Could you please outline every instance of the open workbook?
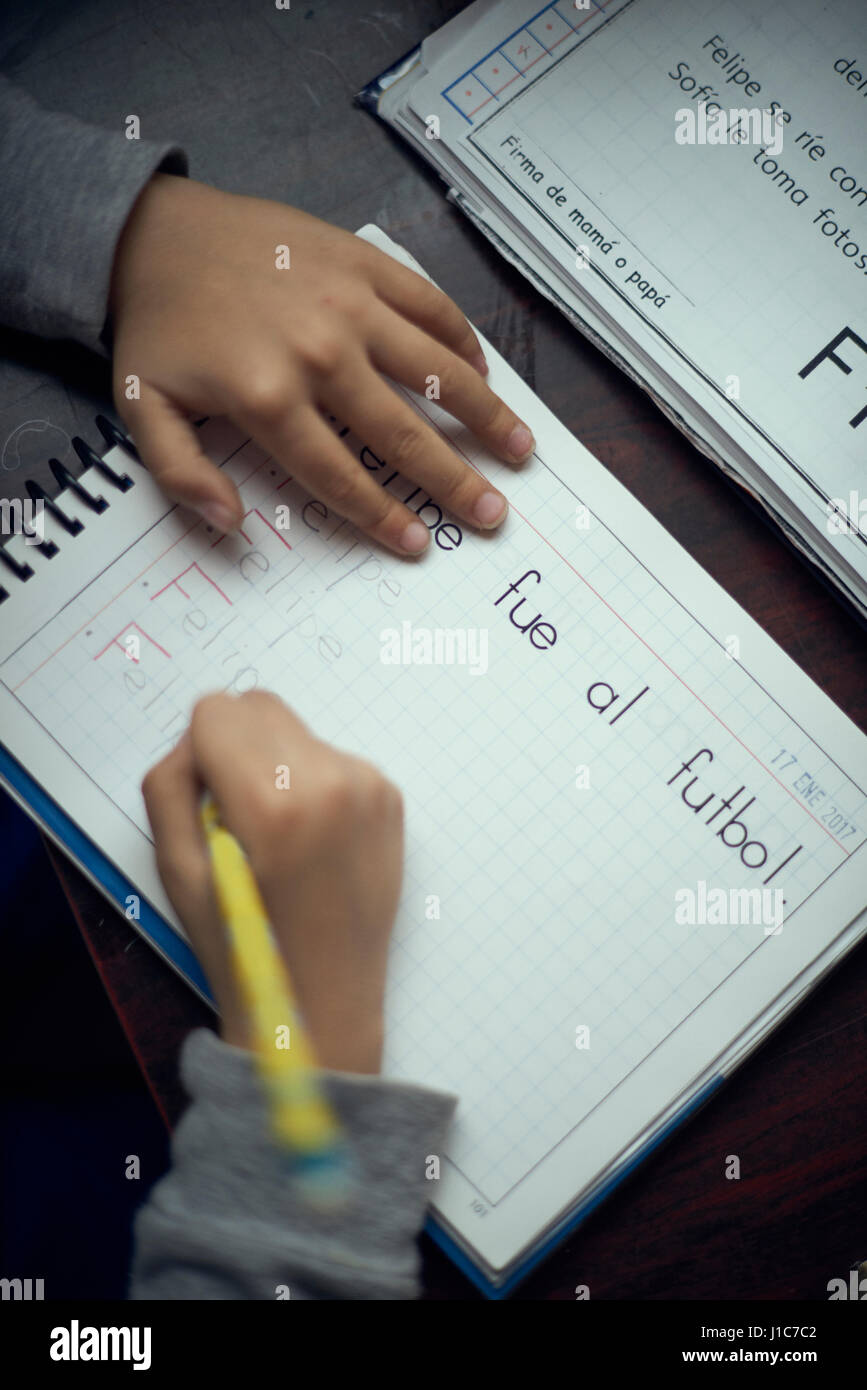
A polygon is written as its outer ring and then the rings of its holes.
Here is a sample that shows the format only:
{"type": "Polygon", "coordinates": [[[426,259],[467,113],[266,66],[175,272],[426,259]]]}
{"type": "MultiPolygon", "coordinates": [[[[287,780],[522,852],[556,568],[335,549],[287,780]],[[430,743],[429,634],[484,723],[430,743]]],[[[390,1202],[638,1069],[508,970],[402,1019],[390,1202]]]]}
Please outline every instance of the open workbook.
{"type": "MultiPolygon", "coordinates": [[[[0,710],[4,783],[194,986],[204,983],[158,880],[139,781],[184,731],[194,699],[210,689],[273,688],[324,738],[378,763],[405,792],[406,871],[389,963],[385,1072],[455,1092],[460,1098],[453,1130],[430,1185],[431,1231],[489,1296],[507,1292],[651,1147],[704,1098],[865,931],[867,739],[541,404],[485,340],[491,385],[533,429],[538,449],[522,469],[503,466],[432,400],[408,397],[457,450],[510,497],[510,515],[496,535],[467,530],[351,434],[343,436],[373,477],[418,512],[434,539],[423,559],[406,562],[374,547],[224,421],[202,426],[204,447],[239,487],[245,510],[242,533],[222,539],[166,501],[142,467],[118,446],[59,498],[64,513],[84,526],[74,537],[46,515],[53,558],[15,538],[0,611],[0,710]],[[85,495],[109,502],[97,515],[85,495]]],[[[360,234],[412,263],[375,227],[360,234]]]]}
{"type": "Polygon", "coordinates": [[[649,392],[675,423],[763,506],[789,539],[867,617],[867,490],[864,483],[867,405],[867,8],[862,0],[534,0],[477,0],[359,96],[439,170],[458,206],[570,319],[649,392]]]}

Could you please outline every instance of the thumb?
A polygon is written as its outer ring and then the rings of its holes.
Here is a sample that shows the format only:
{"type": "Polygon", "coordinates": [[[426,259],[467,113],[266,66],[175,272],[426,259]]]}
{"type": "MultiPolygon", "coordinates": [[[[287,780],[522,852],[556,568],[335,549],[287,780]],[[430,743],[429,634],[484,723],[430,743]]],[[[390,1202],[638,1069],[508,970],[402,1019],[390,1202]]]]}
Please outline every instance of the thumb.
{"type": "Polygon", "coordinates": [[[234,529],[241,521],[242,505],[234,484],[208,459],[200,448],[195,429],[179,407],[160,390],[151,385],[143,385],[141,399],[134,402],[123,399],[123,415],[143,462],[167,496],[197,513],[209,524],[224,532],[234,529]]]}

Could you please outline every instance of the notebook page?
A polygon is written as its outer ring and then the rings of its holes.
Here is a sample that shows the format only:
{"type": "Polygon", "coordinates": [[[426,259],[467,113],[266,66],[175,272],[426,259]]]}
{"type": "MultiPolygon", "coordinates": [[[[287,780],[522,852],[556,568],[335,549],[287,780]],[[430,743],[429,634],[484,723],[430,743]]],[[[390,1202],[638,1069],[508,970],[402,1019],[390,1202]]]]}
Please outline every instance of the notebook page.
{"type": "MultiPolygon", "coordinates": [[[[550,414],[487,343],[492,385],[534,429],[539,451],[523,470],[497,463],[431,400],[415,403],[468,459],[507,491],[512,513],[497,536],[477,536],[446,516],[349,435],[347,440],[377,480],[407,498],[435,532],[429,555],[409,563],[380,552],[301,490],[259,448],[220,424],[205,426],[208,449],[240,487],[247,515],[241,537],[218,539],[168,506],[146,476],[75,540],[0,609],[0,691],[5,743],[160,910],[171,916],[155,874],[139,779],[182,733],[195,697],[211,689],[274,688],[325,738],[378,762],[404,790],[407,820],[405,884],[389,964],[386,1071],[458,1093],[458,1119],[430,1199],[494,1267],[505,1262],[672,1102],[848,925],[864,905],[867,741],[550,414]],[[783,923],[678,921],[678,909],[704,892],[762,888],[785,896],[783,923]]],[[[365,228],[368,238],[397,253],[381,232],[365,228]]]]}
{"type": "Polygon", "coordinates": [[[866,423],[867,335],[863,318],[867,268],[867,177],[862,156],[867,130],[867,10],[850,3],[816,7],[807,0],[771,0],[757,8],[750,0],[696,0],[688,5],[659,4],[652,0],[613,0],[577,9],[566,0],[544,5],[512,0],[471,33],[473,45],[447,57],[413,91],[409,102],[420,119],[440,118],[440,139],[463,160],[470,175],[492,190],[521,228],[627,337],[633,351],[661,364],[677,385],[726,427],[779,487],[826,533],[829,498],[841,501],[844,524],[834,521],[827,530],[846,563],[862,576],[867,570],[867,539],[861,495],[851,492],[860,476],[866,423]],[[678,112],[694,117],[703,93],[710,110],[784,112],[779,139],[713,144],[698,122],[695,143],[677,143],[678,112]]]}

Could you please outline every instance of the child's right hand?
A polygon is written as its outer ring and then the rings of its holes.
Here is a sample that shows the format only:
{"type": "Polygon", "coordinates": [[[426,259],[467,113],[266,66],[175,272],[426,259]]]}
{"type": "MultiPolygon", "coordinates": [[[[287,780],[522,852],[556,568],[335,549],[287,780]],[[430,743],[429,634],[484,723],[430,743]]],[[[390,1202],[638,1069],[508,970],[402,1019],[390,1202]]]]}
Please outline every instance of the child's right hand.
{"type": "Polygon", "coordinates": [[[401,794],[373,766],[317,740],[277,696],[257,691],[237,697],[210,695],[196,703],[189,728],[173,751],[146,774],[142,789],[155,840],[158,867],[169,898],[188,933],[211,986],[221,1016],[223,1040],[238,1046],[249,1045],[247,1024],[230,964],[229,945],[216,905],[207,846],[199,817],[200,796],[205,787],[211,792],[225,824],[244,848],[266,905],[276,941],[288,965],[297,1000],[321,1066],[346,1071],[377,1072],[380,1066],[387,948],[400,891],[404,850],[401,794]],[[281,790],[277,780],[281,767],[289,770],[289,786],[281,790]]]}

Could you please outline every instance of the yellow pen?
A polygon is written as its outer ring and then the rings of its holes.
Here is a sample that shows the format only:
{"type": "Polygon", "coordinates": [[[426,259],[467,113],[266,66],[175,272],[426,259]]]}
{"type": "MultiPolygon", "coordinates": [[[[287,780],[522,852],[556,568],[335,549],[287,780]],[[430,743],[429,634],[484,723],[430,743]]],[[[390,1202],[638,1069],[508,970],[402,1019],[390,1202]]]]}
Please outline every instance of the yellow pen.
{"type": "Polygon", "coordinates": [[[346,1153],[339,1124],[319,1084],[317,1061],[296,1005],[288,970],[273,940],[267,913],[245,854],[233,835],[224,826],[211,795],[204,795],[200,813],[208,843],[218,904],[229,939],[234,970],[252,1031],[253,1050],[268,1099],[270,1122],[274,1139],[300,1175],[311,1180],[317,1192],[331,1198],[346,1186],[346,1153]]]}

